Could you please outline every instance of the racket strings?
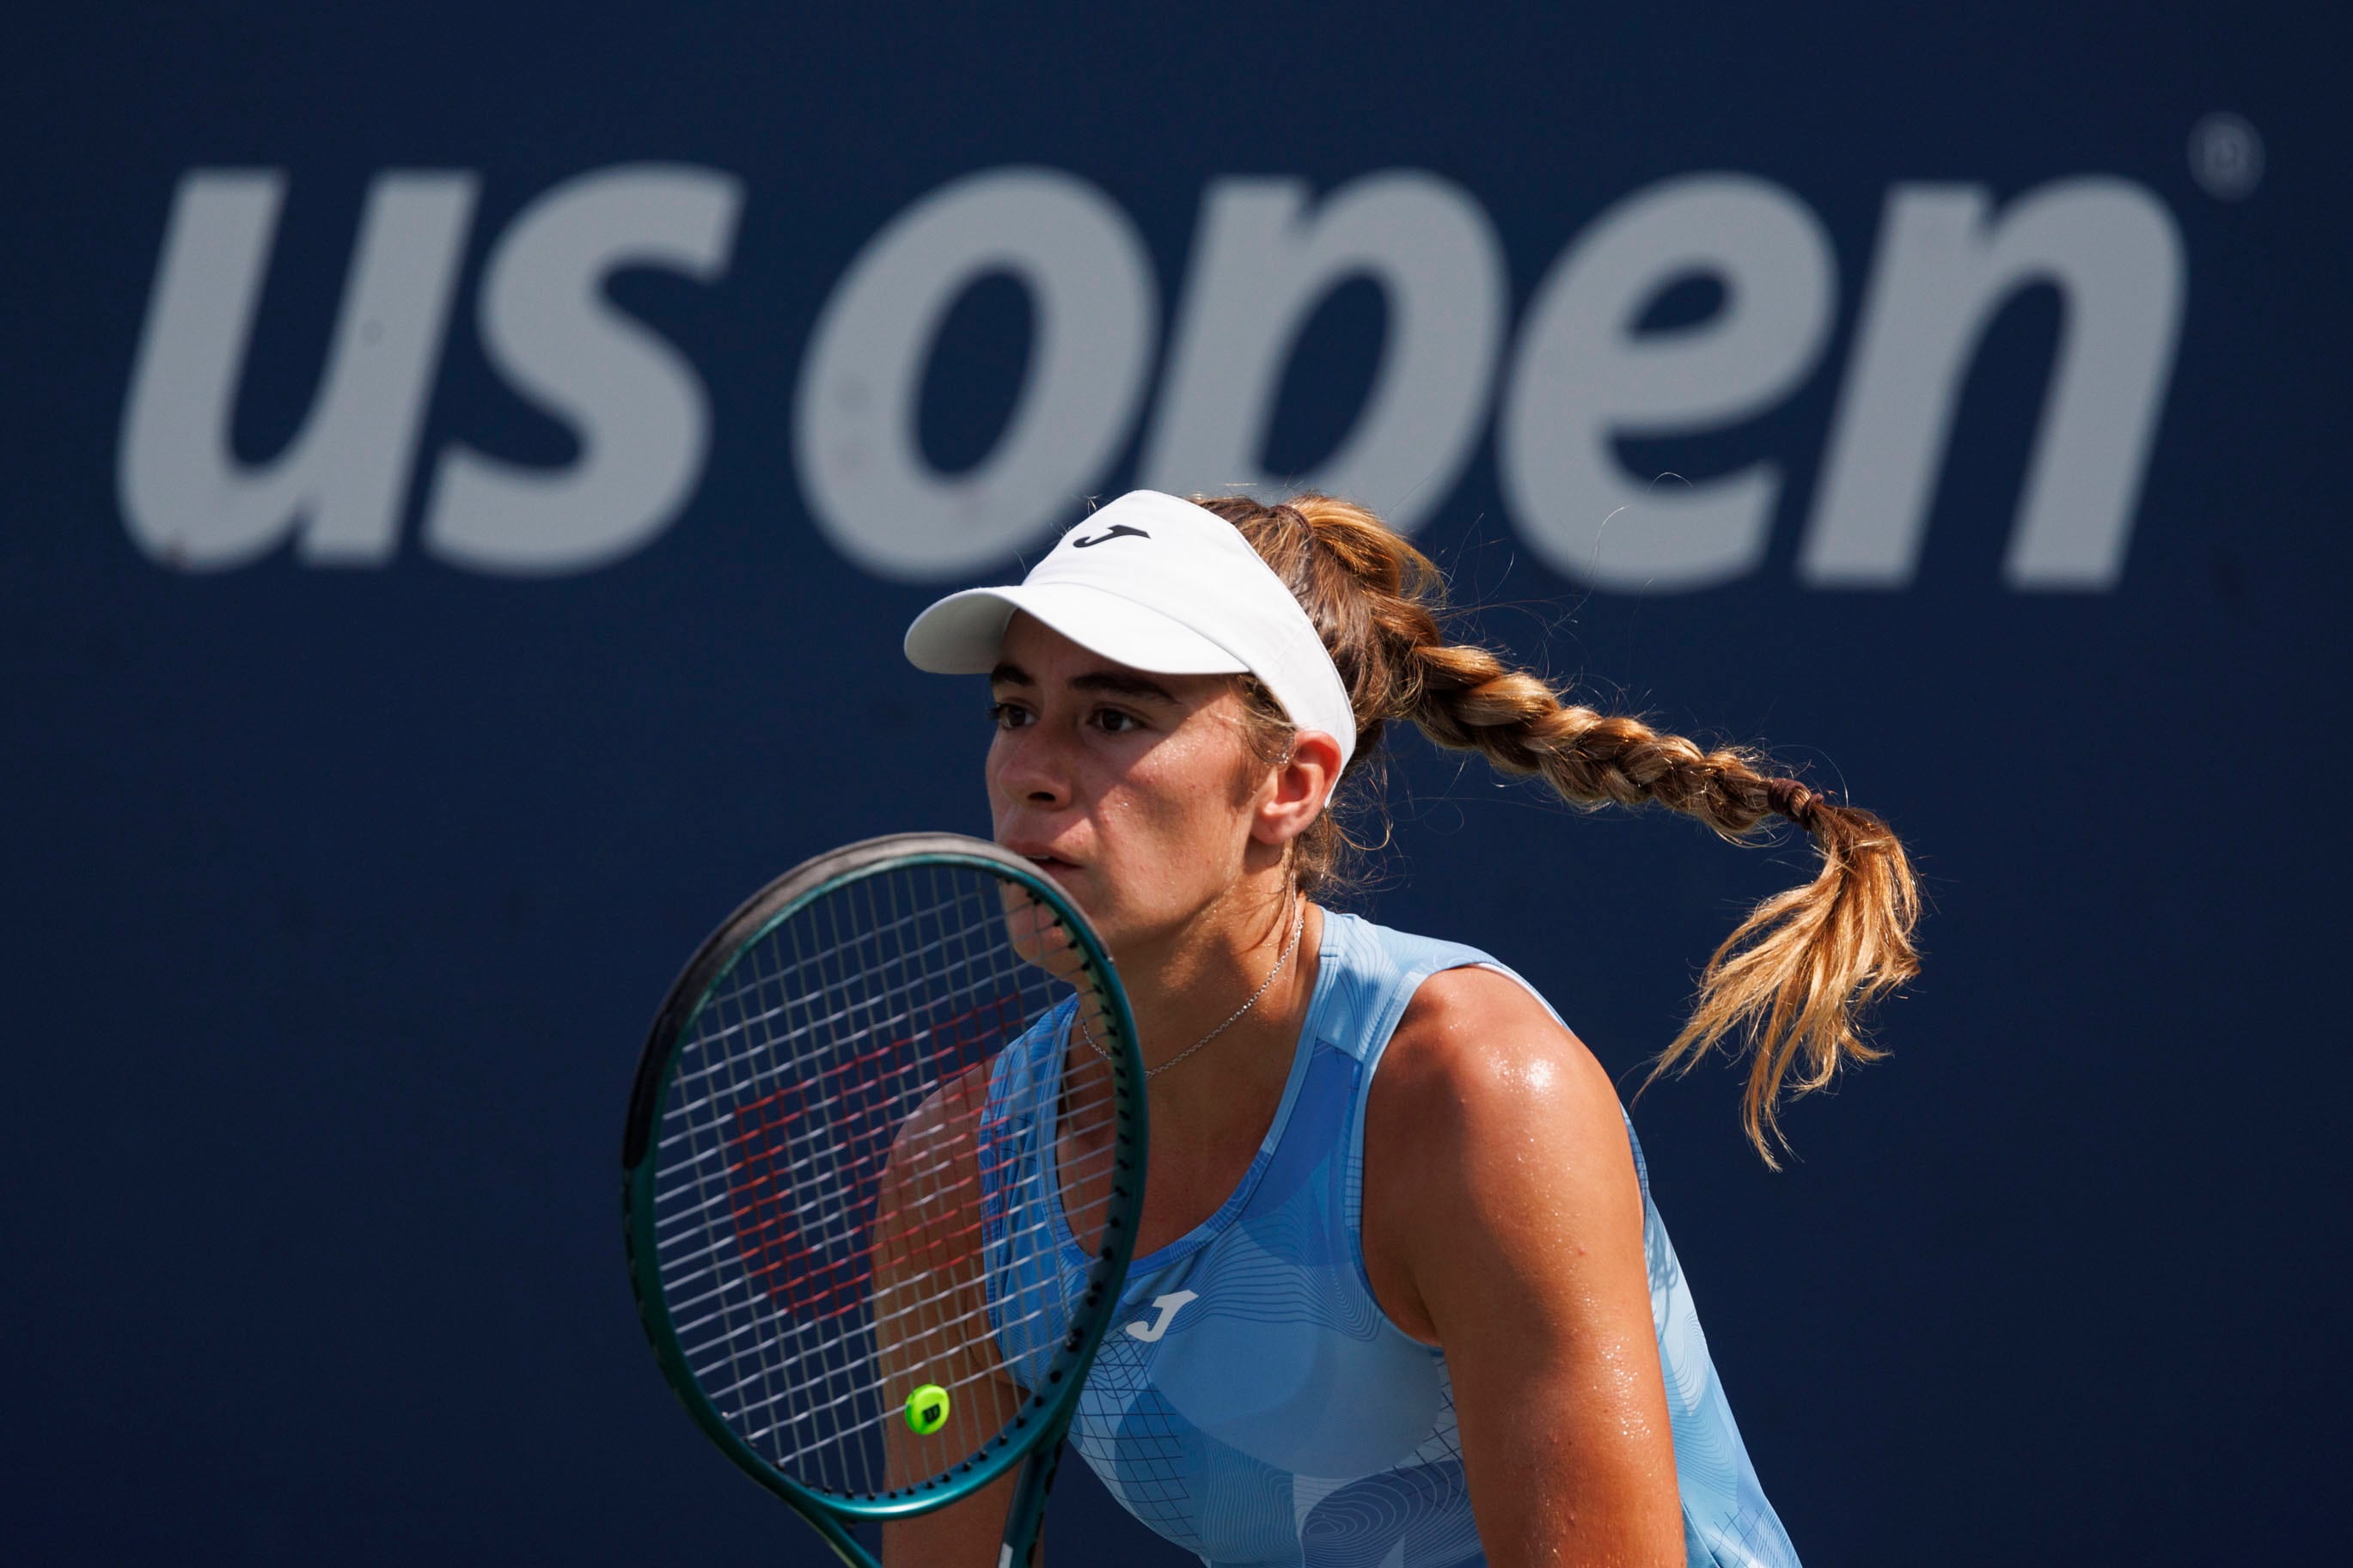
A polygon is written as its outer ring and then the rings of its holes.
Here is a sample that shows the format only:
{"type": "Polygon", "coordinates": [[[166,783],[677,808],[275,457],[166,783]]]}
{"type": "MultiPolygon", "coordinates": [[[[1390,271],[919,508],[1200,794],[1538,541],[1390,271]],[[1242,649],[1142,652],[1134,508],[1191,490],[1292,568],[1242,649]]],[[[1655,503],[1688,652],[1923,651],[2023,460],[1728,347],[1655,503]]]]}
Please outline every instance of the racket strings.
{"type": "MultiPolygon", "coordinates": [[[[753,1013],[746,1009],[740,1022],[712,1035],[712,1046],[740,1033],[754,1038],[744,1058],[758,1058],[766,1044],[753,1033],[773,1024],[777,1018],[790,1012],[797,1004],[788,998],[753,1013]]],[[[738,1057],[721,1054],[705,1068],[674,1075],[673,1081],[684,1084],[723,1077],[742,1064],[738,1057]]],[[[828,1014],[806,1016],[796,1027],[803,1030],[840,1026],[859,1010],[842,1006],[828,1014]]],[[[775,984],[788,987],[797,983],[821,982],[821,974],[805,975],[788,974],[776,977],[775,984]]],[[[912,1015],[865,1020],[861,1026],[871,1029],[912,1021],[912,1015]]],[[[943,984],[956,984],[955,969],[970,967],[961,964],[945,969],[937,978],[943,984]]],[[[753,989],[755,995],[771,982],[763,976],[753,989]]],[[[740,995],[730,998],[741,1005],[744,999],[740,995]]],[[[691,1110],[695,1102],[688,1101],[685,1108],[691,1110]]]]}
{"type": "MultiPolygon", "coordinates": [[[[681,1287],[711,1271],[681,1268],[665,1275],[672,1291],[669,1299],[673,1315],[699,1304],[699,1298],[680,1294],[681,1287]]],[[[658,1228],[674,1230],[685,1224],[704,1219],[720,1200],[706,1204],[691,1204],[661,1223],[658,1228]]],[[[793,1163],[789,1169],[797,1174],[814,1167],[816,1161],[813,1157],[793,1163]]],[[[741,1208],[736,1209],[737,1233],[740,1238],[746,1233],[741,1208]]],[[[860,1163],[878,1173],[882,1162],[877,1158],[860,1163]]],[[[955,1144],[970,1144],[977,1141],[959,1134],[955,1144]]],[[[977,1230],[983,1222],[976,1218],[965,1228],[969,1231],[977,1230]]],[[[754,1228],[759,1228],[774,1222],[762,1220],[754,1228]]],[[[724,1201],[733,1207],[734,1200],[731,1194],[724,1201]]],[[[661,1244],[667,1246],[670,1238],[662,1237],[661,1244]]],[[[936,1195],[925,1202],[938,1202],[936,1195]]],[[[690,1244],[695,1237],[685,1238],[690,1244]]]]}
{"type": "Polygon", "coordinates": [[[675,1054],[656,1152],[654,1236],[666,1300],[689,1370],[736,1434],[786,1475],[830,1492],[862,1495],[943,1472],[986,1449],[1027,1395],[1012,1348],[1056,1343],[1070,1331],[1110,1202],[1116,1142],[1108,1088],[1067,1085],[1067,1026],[1036,1027],[1087,978],[1067,963],[1063,979],[1019,950],[995,874],[926,864],[866,876],[824,894],[744,948],[695,1016],[675,1054]],[[948,1391],[946,1424],[920,1437],[902,1429],[908,1398],[927,1384],[948,1391]]]}
{"type": "MultiPolygon", "coordinates": [[[[1010,1332],[1051,1315],[1043,1307],[1010,1316],[986,1304],[971,1306],[950,1319],[927,1316],[935,1309],[959,1304],[960,1296],[970,1294],[968,1283],[955,1279],[945,1270],[917,1270],[897,1280],[889,1310],[876,1310],[871,1321],[875,1332],[894,1336],[902,1346],[915,1343],[925,1336],[949,1336],[937,1350],[944,1356],[978,1332],[977,1322],[986,1314],[1010,1332]],[[935,1276],[944,1282],[932,1295],[909,1295],[910,1288],[918,1288],[935,1276]]],[[[1022,1233],[1022,1240],[1037,1239],[1039,1252],[1060,1238],[1042,1234],[1049,1228],[1043,1221],[1022,1233]]],[[[806,1394],[821,1385],[822,1377],[774,1391],[783,1399],[806,1394]]],[[[969,1237],[982,1229],[983,1222],[976,1218],[958,1234],[969,1237]]],[[[733,1386],[707,1390],[714,1395],[737,1392],[733,1386]]],[[[744,1332],[757,1325],[745,1325],[744,1332]]]]}

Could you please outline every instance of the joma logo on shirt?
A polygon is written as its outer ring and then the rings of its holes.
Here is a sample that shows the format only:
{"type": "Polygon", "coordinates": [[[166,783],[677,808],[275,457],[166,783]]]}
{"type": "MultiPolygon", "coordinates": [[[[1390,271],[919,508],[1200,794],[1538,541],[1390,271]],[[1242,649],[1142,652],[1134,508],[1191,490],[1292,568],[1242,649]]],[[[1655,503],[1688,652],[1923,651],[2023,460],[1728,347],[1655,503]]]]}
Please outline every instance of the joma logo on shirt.
{"type": "Polygon", "coordinates": [[[1125,1331],[1131,1337],[1145,1342],[1156,1342],[1162,1339],[1177,1311],[1197,1299],[1197,1293],[1188,1289],[1155,1297],[1153,1305],[1158,1315],[1148,1322],[1140,1320],[1125,1324],[1125,1331]]]}

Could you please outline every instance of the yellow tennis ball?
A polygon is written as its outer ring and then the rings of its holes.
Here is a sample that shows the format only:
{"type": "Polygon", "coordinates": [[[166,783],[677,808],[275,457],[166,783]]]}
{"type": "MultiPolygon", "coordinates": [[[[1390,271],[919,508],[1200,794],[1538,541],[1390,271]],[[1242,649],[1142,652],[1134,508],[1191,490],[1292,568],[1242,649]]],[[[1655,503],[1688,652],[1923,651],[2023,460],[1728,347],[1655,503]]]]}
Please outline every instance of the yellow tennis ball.
{"type": "Polygon", "coordinates": [[[946,1390],[936,1384],[927,1384],[915,1388],[906,1401],[904,1412],[907,1426],[916,1434],[927,1436],[937,1432],[946,1422],[950,1406],[950,1398],[946,1390]]]}

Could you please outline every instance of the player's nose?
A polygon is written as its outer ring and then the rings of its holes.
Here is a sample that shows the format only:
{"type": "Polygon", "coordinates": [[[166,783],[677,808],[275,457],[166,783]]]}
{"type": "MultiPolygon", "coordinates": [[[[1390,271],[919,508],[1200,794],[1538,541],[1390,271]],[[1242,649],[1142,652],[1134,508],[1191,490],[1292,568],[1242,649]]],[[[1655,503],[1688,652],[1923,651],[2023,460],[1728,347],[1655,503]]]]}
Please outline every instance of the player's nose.
{"type": "Polygon", "coordinates": [[[1060,809],[1074,799],[1073,762],[1069,745],[1040,722],[999,733],[996,750],[994,773],[997,792],[1002,800],[1045,809],[1060,809]]]}

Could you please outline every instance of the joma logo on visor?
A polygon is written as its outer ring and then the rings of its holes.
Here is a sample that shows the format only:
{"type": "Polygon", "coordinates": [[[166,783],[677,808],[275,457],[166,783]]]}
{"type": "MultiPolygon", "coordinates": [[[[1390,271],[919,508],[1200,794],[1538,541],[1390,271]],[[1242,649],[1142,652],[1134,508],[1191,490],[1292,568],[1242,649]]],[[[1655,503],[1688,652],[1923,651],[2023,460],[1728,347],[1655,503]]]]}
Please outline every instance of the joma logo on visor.
{"type": "Polygon", "coordinates": [[[1088,548],[1122,537],[1150,538],[1150,534],[1145,530],[1126,524],[1113,524],[1105,532],[1088,538],[1076,538],[1071,542],[1074,548],[1088,548]]]}

